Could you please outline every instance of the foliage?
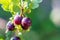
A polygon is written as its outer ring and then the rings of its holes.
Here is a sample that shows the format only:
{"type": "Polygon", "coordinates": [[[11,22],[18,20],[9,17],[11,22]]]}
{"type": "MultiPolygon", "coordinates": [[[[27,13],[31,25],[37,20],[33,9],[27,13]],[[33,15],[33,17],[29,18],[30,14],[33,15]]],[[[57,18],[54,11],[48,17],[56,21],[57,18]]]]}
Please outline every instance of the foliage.
{"type": "MultiPolygon", "coordinates": [[[[15,12],[19,12],[21,10],[19,10],[22,4],[20,3],[22,3],[21,0],[0,0],[0,4],[2,4],[2,8],[6,11],[15,12]],[[20,6],[20,4],[21,4],[21,5],[20,6]]],[[[41,1],[43,0],[25,0],[24,3],[24,9],[26,10],[30,9],[34,9],[38,7],[39,7],[39,3],[43,2],[41,1]]]]}

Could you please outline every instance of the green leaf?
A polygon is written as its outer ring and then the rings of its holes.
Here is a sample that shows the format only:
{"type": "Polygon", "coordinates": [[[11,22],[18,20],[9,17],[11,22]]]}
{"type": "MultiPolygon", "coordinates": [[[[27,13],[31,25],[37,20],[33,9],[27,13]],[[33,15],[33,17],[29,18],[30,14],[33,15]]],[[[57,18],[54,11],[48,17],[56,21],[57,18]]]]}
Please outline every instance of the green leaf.
{"type": "Polygon", "coordinates": [[[34,9],[39,7],[39,4],[35,3],[30,3],[29,6],[31,9],[34,9]]]}
{"type": "Polygon", "coordinates": [[[40,3],[44,0],[38,0],[38,3],[40,3]]]}
{"type": "Polygon", "coordinates": [[[1,5],[2,3],[2,7],[5,11],[9,11],[9,6],[11,2],[11,0],[1,0],[0,3],[1,5]]]}
{"type": "Polygon", "coordinates": [[[34,9],[39,7],[39,3],[43,2],[41,1],[43,0],[29,0],[31,1],[28,6],[30,9],[34,9]]]}
{"type": "Polygon", "coordinates": [[[13,11],[15,12],[19,12],[20,10],[19,6],[15,5],[13,7],[13,11]]]}
{"type": "Polygon", "coordinates": [[[2,8],[6,11],[10,10],[9,9],[9,6],[7,5],[2,5],[2,8]]]}
{"type": "Polygon", "coordinates": [[[9,5],[11,2],[11,0],[0,0],[0,4],[7,5],[9,5]]]}
{"type": "Polygon", "coordinates": [[[13,12],[13,4],[12,2],[9,6],[9,11],[12,12],[13,12]]]}
{"type": "Polygon", "coordinates": [[[18,5],[20,1],[21,0],[12,0],[13,4],[18,5]]]}
{"type": "Polygon", "coordinates": [[[38,8],[39,6],[39,4],[37,4],[33,3],[32,9],[38,8]]]}
{"type": "Polygon", "coordinates": [[[41,0],[32,0],[33,3],[41,3],[43,1],[41,0]]]}

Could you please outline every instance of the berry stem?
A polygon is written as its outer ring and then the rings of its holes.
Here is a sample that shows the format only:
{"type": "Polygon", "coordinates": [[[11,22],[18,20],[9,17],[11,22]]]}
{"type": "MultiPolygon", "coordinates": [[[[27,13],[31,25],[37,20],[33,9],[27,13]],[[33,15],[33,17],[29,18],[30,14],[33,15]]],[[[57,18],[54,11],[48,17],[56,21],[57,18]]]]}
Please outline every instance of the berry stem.
{"type": "Polygon", "coordinates": [[[24,4],[23,0],[21,0],[21,4],[20,11],[20,16],[21,16],[25,17],[24,12],[24,5],[22,4],[24,4]]]}

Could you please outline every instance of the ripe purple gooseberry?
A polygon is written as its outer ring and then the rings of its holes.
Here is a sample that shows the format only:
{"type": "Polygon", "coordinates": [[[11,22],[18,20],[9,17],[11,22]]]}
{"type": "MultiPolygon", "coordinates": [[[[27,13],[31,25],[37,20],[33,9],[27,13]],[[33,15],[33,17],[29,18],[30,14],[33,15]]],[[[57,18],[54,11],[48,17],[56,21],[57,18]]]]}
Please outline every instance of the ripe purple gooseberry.
{"type": "Polygon", "coordinates": [[[21,23],[21,21],[23,17],[19,15],[16,15],[14,18],[14,23],[18,25],[22,24],[21,23]]]}
{"type": "Polygon", "coordinates": [[[21,25],[22,23],[22,27],[25,31],[26,30],[31,26],[31,19],[26,17],[25,16],[22,20],[21,25]]]}
{"type": "Polygon", "coordinates": [[[14,37],[10,40],[21,40],[20,37],[15,36],[16,37],[14,37]]]}
{"type": "Polygon", "coordinates": [[[8,21],[7,26],[8,30],[13,31],[15,27],[13,23],[9,22],[8,21]]]}

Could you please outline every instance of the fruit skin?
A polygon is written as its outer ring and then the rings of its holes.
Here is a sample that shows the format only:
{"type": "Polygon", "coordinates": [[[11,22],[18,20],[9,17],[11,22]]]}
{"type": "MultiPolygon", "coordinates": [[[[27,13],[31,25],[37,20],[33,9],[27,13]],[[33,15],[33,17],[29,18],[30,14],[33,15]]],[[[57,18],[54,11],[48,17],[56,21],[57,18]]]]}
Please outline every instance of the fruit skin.
{"type": "Polygon", "coordinates": [[[26,17],[25,16],[22,20],[21,24],[23,29],[26,30],[31,26],[31,19],[26,17]]]}
{"type": "Polygon", "coordinates": [[[13,40],[22,40],[18,37],[16,36],[11,39],[13,40]]]}
{"type": "Polygon", "coordinates": [[[9,22],[7,23],[7,27],[9,31],[13,31],[15,27],[13,23],[9,22]]]}
{"type": "Polygon", "coordinates": [[[17,14],[14,18],[14,23],[18,25],[22,24],[21,23],[21,21],[23,17],[18,15],[17,14]]]}

